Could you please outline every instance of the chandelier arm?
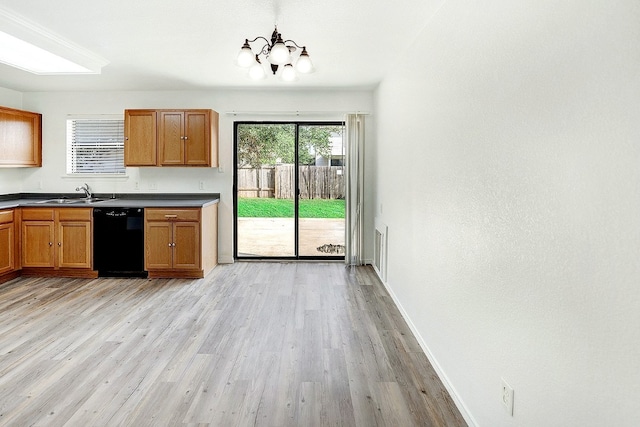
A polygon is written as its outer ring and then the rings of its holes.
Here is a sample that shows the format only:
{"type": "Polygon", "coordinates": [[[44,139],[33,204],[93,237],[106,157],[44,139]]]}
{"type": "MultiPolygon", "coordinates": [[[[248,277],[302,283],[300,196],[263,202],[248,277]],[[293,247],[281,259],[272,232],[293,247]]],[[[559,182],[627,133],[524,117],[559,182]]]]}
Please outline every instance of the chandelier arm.
{"type": "Polygon", "coordinates": [[[271,47],[268,43],[263,46],[258,54],[259,55],[263,55],[267,56],[269,54],[270,48],[271,47]]]}
{"type": "Polygon", "coordinates": [[[267,44],[269,44],[269,40],[262,36],[258,36],[252,40],[247,40],[248,43],[252,43],[260,39],[264,40],[267,44]]]}
{"type": "Polygon", "coordinates": [[[300,49],[302,49],[305,47],[303,46],[298,45],[295,41],[291,40],[287,40],[285,41],[284,42],[286,46],[286,43],[290,42],[295,46],[300,49]]]}

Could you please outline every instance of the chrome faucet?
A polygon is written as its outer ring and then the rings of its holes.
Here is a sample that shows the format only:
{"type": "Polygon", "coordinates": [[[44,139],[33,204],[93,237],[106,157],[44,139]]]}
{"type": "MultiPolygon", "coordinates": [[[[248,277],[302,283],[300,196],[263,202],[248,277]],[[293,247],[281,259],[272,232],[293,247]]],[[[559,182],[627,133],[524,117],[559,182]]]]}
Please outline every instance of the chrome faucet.
{"type": "Polygon", "coordinates": [[[84,183],[84,185],[76,188],[76,191],[82,191],[85,193],[85,197],[89,199],[92,198],[92,193],[87,183],[84,183]]]}

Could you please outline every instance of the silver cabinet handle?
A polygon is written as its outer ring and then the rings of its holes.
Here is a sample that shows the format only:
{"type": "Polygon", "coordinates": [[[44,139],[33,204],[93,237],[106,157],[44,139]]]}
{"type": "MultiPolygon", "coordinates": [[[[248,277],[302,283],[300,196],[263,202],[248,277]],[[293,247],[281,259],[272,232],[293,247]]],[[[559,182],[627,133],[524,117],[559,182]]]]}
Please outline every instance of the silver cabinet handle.
{"type": "Polygon", "coordinates": [[[54,245],[53,244],[52,242],[49,242],[49,245],[50,247],[54,245]]]}

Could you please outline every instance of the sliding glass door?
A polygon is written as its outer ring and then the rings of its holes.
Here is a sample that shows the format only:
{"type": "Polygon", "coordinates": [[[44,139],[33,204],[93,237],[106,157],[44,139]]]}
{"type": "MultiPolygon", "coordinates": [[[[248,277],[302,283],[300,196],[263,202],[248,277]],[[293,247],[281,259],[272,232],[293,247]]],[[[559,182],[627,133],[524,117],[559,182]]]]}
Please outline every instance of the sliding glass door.
{"type": "Polygon", "coordinates": [[[236,224],[234,236],[235,258],[284,258],[339,259],[344,258],[344,153],[342,137],[343,123],[321,123],[235,122],[235,147],[234,202],[236,224]]]}
{"type": "Polygon", "coordinates": [[[296,257],[295,240],[295,201],[293,185],[288,179],[286,188],[281,188],[282,175],[295,161],[295,125],[276,123],[238,123],[235,128],[236,162],[235,176],[236,180],[236,257],[296,257]]]}
{"type": "Polygon", "coordinates": [[[298,126],[298,205],[299,255],[303,257],[315,257],[344,256],[345,224],[345,213],[344,152],[342,134],[342,125],[326,125],[307,124],[298,126]]]}

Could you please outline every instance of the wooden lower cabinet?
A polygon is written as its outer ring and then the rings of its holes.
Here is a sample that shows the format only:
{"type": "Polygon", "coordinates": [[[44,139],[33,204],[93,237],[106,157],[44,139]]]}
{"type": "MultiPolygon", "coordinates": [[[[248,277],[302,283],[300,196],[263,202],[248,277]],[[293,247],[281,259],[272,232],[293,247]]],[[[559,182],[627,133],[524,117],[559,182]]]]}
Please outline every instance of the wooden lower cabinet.
{"type": "Polygon", "coordinates": [[[54,275],[67,276],[96,277],[97,273],[92,270],[92,212],[90,208],[23,208],[21,237],[22,245],[22,263],[23,273],[41,274],[48,272],[54,275]]]}
{"type": "Polygon", "coordinates": [[[0,275],[10,272],[14,270],[14,240],[15,242],[14,233],[14,223],[9,223],[7,224],[0,224],[0,275]]]}
{"type": "Polygon", "coordinates": [[[55,233],[54,221],[23,221],[22,228],[22,263],[23,267],[54,267],[55,261],[54,251],[55,233]]]}
{"type": "Polygon", "coordinates": [[[183,221],[169,222],[151,221],[147,223],[146,232],[149,251],[147,251],[147,270],[155,270],[162,269],[166,270],[175,269],[177,270],[184,269],[196,270],[200,269],[200,258],[199,243],[200,231],[199,222],[181,222],[183,221]]]}
{"type": "Polygon", "coordinates": [[[12,279],[15,276],[11,274],[16,271],[16,258],[15,253],[16,249],[15,226],[14,216],[15,217],[14,209],[8,210],[0,210],[0,284],[4,281],[12,279]]]}
{"type": "Polygon", "coordinates": [[[217,263],[217,204],[202,208],[167,209],[161,208],[145,208],[145,268],[149,273],[149,277],[204,277],[217,263]]]}
{"type": "MultiPolygon", "coordinates": [[[[24,207],[24,208],[0,210],[0,284],[20,275],[37,276],[81,277],[94,278],[98,276],[98,272],[92,269],[92,237],[93,221],[91,208],[74,208],[24,207]]],[[[218,251],[218,207],[216,203],[200,208],[145,208],[145,268],[151,277],[202,278],[217,265],[218,251]]]]}
{"type": "Polygon", "coordinates": [[[57,237],[58,235],[57,249],[56,266],[60,268],[92,268],[92,230],[90,221],[59,221],[57,224],[57,237]]]}

